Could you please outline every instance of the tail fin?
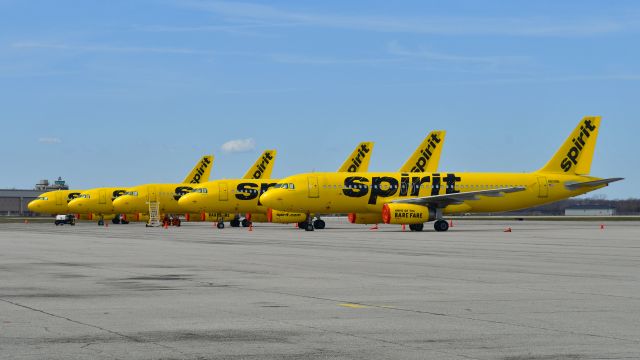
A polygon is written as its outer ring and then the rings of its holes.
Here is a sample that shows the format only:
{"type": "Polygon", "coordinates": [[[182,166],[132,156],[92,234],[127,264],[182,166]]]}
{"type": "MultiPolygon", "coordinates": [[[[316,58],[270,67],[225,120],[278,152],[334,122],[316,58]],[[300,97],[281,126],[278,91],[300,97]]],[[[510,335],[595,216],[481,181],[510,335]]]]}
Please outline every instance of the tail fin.
{"type": "Polygon", "coordinates": [[[252,166],[248,170],[243,177],[245,179],[270,179],[273,168],[273,164],[275,161],[276,154],[276,150],[265,150],[252,166]]]}
{"type": "Polygon", "coordinates": [[[446,131],[440,130],[430,132],[420,145],[416,149],[400,169],[399,172],[437,172],[444,140],[446,135],[446,131]]]}
{"type": "Polygon", "coordinates": [[[371,154],[374,146],[374,142],[361,142],[354,150],[341,166],[338,170],[338,172],[364,172],[368,171],[368,168],[371,157],[371,154]]]}
{"type": "Polygon", "coordinates": [[[188,175],[183,181],[183,183],[188,183],[197,184],[205,182],[209,180],[209,177],[213,163],[214,158],[213,155],[204,155],[198,162],[188,175]]]}
{"type": "Polygon", "coordinates": [[[539,172],[562,173],[581,175],[589,174],[592,161],[601,120],[601,116],[586,116],[580,122],[571,134],[551,159],[539,172]]]}

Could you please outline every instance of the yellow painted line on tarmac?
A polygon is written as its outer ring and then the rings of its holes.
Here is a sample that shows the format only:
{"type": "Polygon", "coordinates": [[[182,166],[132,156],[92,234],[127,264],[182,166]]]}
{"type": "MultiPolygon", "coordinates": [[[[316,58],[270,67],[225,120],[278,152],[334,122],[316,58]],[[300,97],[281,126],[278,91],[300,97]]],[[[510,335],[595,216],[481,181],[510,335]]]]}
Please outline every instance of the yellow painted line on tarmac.
{"type": "Polygon", "coordinates": [[[342,303],[338,305],[340,306],[349,308],[360,309],[365,308],[369,308],[369,306],[362,305],[353,303],[342,303]]]}

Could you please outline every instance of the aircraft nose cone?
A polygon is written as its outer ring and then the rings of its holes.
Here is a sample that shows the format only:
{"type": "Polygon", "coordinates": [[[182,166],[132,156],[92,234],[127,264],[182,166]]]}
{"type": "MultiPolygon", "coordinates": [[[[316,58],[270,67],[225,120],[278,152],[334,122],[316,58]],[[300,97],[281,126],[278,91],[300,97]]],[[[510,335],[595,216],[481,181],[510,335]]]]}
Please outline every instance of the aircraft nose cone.
{"type": "Polygon", "coordinates": [[[30,211],[35,212],[36,212],[39,207],[38,202],[40,201],[38,200],[34,200],[30,202],[29,202],[27,206],[30,211]]]}
{"type": "Polygon", "coordinates": [[[283,202],[278,197],[272,189],[272,191],[268,191],[260,196],[260,203],[265,206],[269,208],[274,208],[272,209],[280,210],[281,205],[280,207],[279,205],[283,202]]]}
{"type": "Polygon", "coordinates": [[[190,212],[198,210],[199,202],[196,196],[195,196],[191,194],[186,194],[181,197],[178,201],[179,206],[185,211],[190,212]]]}
{"type": "Polygon", "coordinates": [[[121,196],[113,200],[112,204],[116,212],[120,212],[125,213],[130,211],[132,206],[130,206],[131,202],[130,200],[125,198],[121,196]]]}
{"type": "Polygon", "coordinates": [[[78,199],[77,199],[70,201],[68,204],[68,209],[72,212],[81,212],[82,208],[83,210],[83,205],[81,201],[78,199]]]}

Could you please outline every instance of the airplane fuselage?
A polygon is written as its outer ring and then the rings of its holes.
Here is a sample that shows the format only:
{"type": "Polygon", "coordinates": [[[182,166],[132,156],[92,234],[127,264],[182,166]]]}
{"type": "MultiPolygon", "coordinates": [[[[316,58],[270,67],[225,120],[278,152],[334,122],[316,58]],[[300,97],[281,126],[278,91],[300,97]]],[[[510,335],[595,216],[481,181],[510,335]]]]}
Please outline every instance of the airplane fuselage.
{"type": "Polygon", "coordinates": [[[297,211],[309,213],[380,213],[384,204],[396,199],[404,199],[456,193],[514,187],[525,187],[523,191],[505,194],[500,197],[481,197],[477,200],[468,200],[460,204],[447,206],[442,213],[446,214],[471,212],[475,213],[511,211],[540,205],[576,196],[601,187],[592,187],[588,189],[570,190],[564,187],[566,183],[589,181],[599,178],[583,176],[543,173],[482,173],[441,172],[433,173],[311,173],[292,176],[281,181],[295,184],[295,189],[274,188],[268,191],[261,198],[261,202],[264,206],[283,211],[297,211]]]}

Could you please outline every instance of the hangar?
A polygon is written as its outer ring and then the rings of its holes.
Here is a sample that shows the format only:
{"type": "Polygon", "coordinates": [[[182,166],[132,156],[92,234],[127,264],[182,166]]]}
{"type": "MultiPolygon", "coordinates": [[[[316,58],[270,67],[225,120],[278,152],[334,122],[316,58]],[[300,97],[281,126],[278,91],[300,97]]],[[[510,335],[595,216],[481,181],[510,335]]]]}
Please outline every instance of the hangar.
{"type": "Polygon", "coordinates": [[[48,180],[40,180],[33,189],[0,189],[0,215],[5,216],[33,216],[36,214],[28,210],[27,204],[44,192],[55,190],[67,190],[68,186],[64,180],[60,177],[51,185],[48,180]]]}

